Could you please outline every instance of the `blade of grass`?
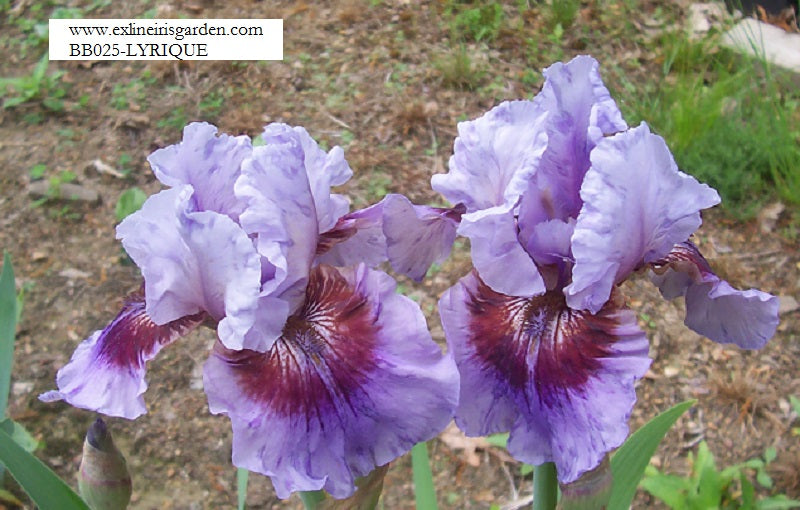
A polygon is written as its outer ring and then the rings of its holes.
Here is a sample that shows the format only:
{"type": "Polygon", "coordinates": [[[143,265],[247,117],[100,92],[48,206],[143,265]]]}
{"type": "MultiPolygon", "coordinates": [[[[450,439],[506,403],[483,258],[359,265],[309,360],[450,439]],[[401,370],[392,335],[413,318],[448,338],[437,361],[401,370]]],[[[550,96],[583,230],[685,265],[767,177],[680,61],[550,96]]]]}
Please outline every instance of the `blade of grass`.
{"type": "Polygon", "coordinates": [[[4,418],[8,402],[12,364],[13,364],[14,340],[16,328],[16,311],[17,305],[15,287],[15,281],[10,253],[5,252],[2,272],[0,276],[0,421],[4,418]]]}
{"type": "Polygon", "coordinates": [[[249,471],[243,468],[237,468],[237,484],[238,506],[238,510],[244,510],[246,505],[247,487],[248,487],[249,471]]]}
{"type": "Polygon", "coordinates": [[[37,458],[18,445],[6,432],[0,430],[0,462],[4,463],[6,468],[39,508],[48,509],[73,510],[90,510],[87,505],[72,489],[51,470],[37,458]]]}
{"type": "Polygon", "coordinates": [[[413,479],[415,490],[416,510],[438,510],[436,495],[431,472],[427,447],[427,443],[422,442],[415,445],[411,451],[413,479]]]}

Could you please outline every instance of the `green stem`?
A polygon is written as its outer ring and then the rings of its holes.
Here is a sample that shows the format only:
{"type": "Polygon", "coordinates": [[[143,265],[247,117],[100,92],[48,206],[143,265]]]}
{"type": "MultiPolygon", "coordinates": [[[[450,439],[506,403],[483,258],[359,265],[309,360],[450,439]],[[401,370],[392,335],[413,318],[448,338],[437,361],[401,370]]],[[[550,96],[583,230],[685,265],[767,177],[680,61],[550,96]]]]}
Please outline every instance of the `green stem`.
{"type": "Polygon", "coordinates": [[[533,510],[555,510],[557,502],[558,486],[555,463],[550,462],[534,467],[534,471],[533,482],[534,486],[533,491],[533,510]]]}
{"type": "Polygon", "coordinates": [[[300,497],[303,503],[306,510],[315,510],[318,504],[322,502],[325,498],[325,493],[321,490],[316,491],[308,491],[300,492],[300,497]]]}
{"type": "Polygon", "coordinates": [[[415,491],[416,510],[438,510],[437,501],[429,459],[426,442],[420,442],[413,447],[411,451],[412,463],[412,472],[415,491]]]}

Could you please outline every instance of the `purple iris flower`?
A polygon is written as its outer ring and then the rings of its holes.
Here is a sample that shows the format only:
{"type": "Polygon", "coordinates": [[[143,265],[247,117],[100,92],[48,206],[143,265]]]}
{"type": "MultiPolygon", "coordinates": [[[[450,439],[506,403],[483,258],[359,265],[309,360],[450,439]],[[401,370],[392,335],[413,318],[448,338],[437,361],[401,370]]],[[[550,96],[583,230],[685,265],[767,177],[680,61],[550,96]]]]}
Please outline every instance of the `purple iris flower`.
{"type": "Polygon", "coordinates": [[[531,101],[504,102],[476,120],[460,123],[449,173],[434,176],[431,185],[453,203],[465,206],[458,232],[470,239],[474,270],[443,295],[439,304],[447,341],[461,373],[461,395],[455,421],[470,436],[510,431],[508,450],[520,460],[536,465],[554,461],[562,483],[569,483],[599,464],[605,454],[622,443],[628,432],[627,422],[635,399],[634,383],[649,369],[648,342],[617,286],[638,270],[648,270],[666,298],[685,296],[688,327],[716,341],[751,348],[762,347],[777,327],[777,298],[756,290],[738,291],[717,277],[689,239],[701,223],[700,210],[719,203],[716,191],[679,171],[663,139],[651,133],[646,123],[629,129],[599,75],[596,60],[580,56],[567,64],[555,64],[546,70],[543,90],[531,101]]]}
{"type": "Polygon", "coordinates": [[[195,123],[185,127],[182,143],[158,150],[148,158],[160,182],[172,187],[149,198],[141,210],[125,219],[116,232],[145,279],[141,290],[129,296],[117,318],[79,345],[70,362],[57,373],[57,390],[42,395],[44,401],[62,399],[75,406],[132,419],[146,412],[142,395],[146,389],[145,365],[159,350],[202,323],[215,328],[219,337],[204,368],[204,386],[212,413],[228,414],[233,424],[233,460],[236,465],[271,477],[279,497],[288,497],[292,491],[325,489],[335,497],[348,497],[354,490],[354,481],[439,433],[452,418],[458,395],[458,374],[451,355],[445,356],[431,338],[423,314],[413,301],[396,293],[394,279],[373,267],[386,259],[400,271],[420,279],[431,263],[446,258],[456,233],[458,212],[413,205],[402,195],[391,195],[372,207],[350,213],[347,197],[331,193],[331,187],[346,183],[352,173],[339,147],[324,152],[303,128],[273,123],[264,129],[262,146],[253,147],[248,137],[218,136],[214,125],[195,123]]]}

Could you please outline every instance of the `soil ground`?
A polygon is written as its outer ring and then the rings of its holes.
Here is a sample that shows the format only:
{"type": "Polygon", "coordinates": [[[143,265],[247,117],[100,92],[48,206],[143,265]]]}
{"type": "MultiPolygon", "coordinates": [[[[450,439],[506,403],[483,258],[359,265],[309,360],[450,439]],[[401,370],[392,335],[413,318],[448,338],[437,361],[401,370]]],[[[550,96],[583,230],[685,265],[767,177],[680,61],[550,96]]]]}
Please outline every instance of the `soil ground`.
{"type": "MultiPolygon", "coordinates": [[[[182,125],[191,120],[209,120],[228,133],[257,135],[266,122],[279,121],[302,125],[327,146],[342,145],[356,176],[343,189],[359,208],[389,192],[403,193],[419,204],[442,201],[429,187],[430,175],[445,171],[459,120],[478,116],[503,99],[531,97],[541,85],[540,70],[556,60],[587,52],[600,59],[608,84],[621,102],[625,96],[611,69],[637,83],[660,64],[649,44],[661,18],[681,19],[682,5],[672,2],[584,2],[575,25],[557,41],[539,35],[545,22],[539,6],[520,16],[512,5],[504,7],[510,19],[492,44],[453,41],[443,2],[342,0],[338,2],[236,1],[184,0],[167,6],[135,1],[101,6],[86,17],[133,18],[152,8],[161,17],[284,18],[284,61],[260,63],[213,62],[58,62],[66,89],[64,111],[50,113],[38,102],[0,111],[0,247],[12,253],[19,284],[27,289],[16,349],[10,414],[44,442],[38,455],[69,481],[74,479],[85,429],[97,416],[62,404],[41,404],[36,395],[54,388],[55,372],[68,360],[78,342],[114,317],[123,297],[139,285],[138,268],[129,264],[115,236],[115,205],[120,194],[135,185],[152,194],[160,189],[144,158],[154,149],[180,141],[182,125]],[[76,174],[75,184],[98,193],[99,202],[49,200],[39,205],[29,194],[32,167],[41,163],[50,177],[67,170],[76,174]],[[96,158],[124,172],[124,178],[96,171],[96,158]],[[472,61],[466,70],[454,64],[464,52],[472,61]]],[[[691,332],[682,323],[682,302],[665,302],[645,278],[636,278],[623,287],[651,341],[652,368],[638,387],[639,399],[631,420],[632,430],[672,404],[691,398],[699,400],[668,435],[653,462],[663,470],[685,474],[687,453],[705,439],[722,467],[759,456],[771,445],[780,453],[769,469],[776,479],[775,491],[800,498],[800,439],[790,433],[794,415],[787,397],[800,394],[798,372],[800,317],[790,304],[800,296],[800,254],[796,240],[782,229],[782,218],[773,229],[757,221],[735,223],[724,212],[710,211],[695,239],[715,269],[738,288],[756,287],[781,296],[787,306],[776,336],[765,349],[754,353],[720,346],[691,332]]],[[[230,462],[231,433],[228,418],[209,415],[199,373],[212,337],[201,330],[168,347],[149,366],[148,414],[135,421],[107,420],[134,473],[134,509],[234,508],[236,499],[235,471],[230,462]]],[[[518,466],[494,448],[479,448],[474,455],[435,439],[429,446],[441,508],[515,508],[531,490],[531,478],[520,476],[518,466]]],[[[34,16],[34,1],[18,1],[0,24],[1,77],[30,73],[43,50],[14,19],[34,16]]],[[[439,294],[469,270],[470,262],[464,243],[458,244],[451,259],[422,286],[403,281],[404,288],[419,300],[437,341],[444,342],[435,307],[439,294]]],[[[409,458],[395,461],[385,481],[384,508],[414,508],[409,458]]],[[[250,508],[300,508],[299,500],[279,501],[266,478],[252,475],[248,500],[250,508]]],[[[656,507],[646,495],[638,495],[635,508],[656,507]]],[[[88,11],[90,2],[70,4],[88,11]]]]}

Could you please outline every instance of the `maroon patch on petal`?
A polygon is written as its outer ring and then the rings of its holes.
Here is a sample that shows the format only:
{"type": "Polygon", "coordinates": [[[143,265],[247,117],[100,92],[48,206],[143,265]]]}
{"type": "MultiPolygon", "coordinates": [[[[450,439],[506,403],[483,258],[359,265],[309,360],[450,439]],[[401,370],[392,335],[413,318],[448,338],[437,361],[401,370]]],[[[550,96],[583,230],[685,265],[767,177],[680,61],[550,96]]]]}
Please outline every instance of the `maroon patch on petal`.
{"type": "Polygon", "coordinates": [[[601,359],[611,355],[613,343],[619,338],[613,333],[619,324],[616,305],[612,298],[597,315],[568,308],[562,292],[554,290],[532,298],[512,297],[497,293],[476,277],[478,284],[474,292],[469,288],[470,341],[483,365],[508,382],[514,389],[524,393],[527,384],[532,379],[540,399],[547,405],[552,405],[562,391],[580,389],[601,366],[601,359]]]}
{"type": "Polygon", "coordinates": [[[141,368],[145,359],[151,357],[158,349],[182,336],[205,320],[206,316],[204,312],[184,317],[163,325],[156,325],[145,312],[145,292],[141,289],[127,297],[121,311],[111,323],[103,330],[95,348],[96,359],[109,365],[137,369],[141,368]]]}
{"type": "Polygon", "coordinates": [[[339,219],[333,228],[319,235],[318,242],[315,255],[319,256],[329,251],[335,245],[345,241],[357,233],[358,229],[358,220],[344,216],[339,219]]]}
{"type": "Polygon", "coordinates": [[[281,336],[269,352],[231,351],[217,344],[216,350],[232,369],[244,394],[253,400],[260,402],[278,414],[284,416],[295,414],[310,415],[333,409],[344,403],[350,406],[375,366],[374,348],[380,330],[376,322],[378,310],[333,267],[322,265],[311,270],[304,306],[287,321],[281,336]]]}
{"type": "Polygon", "coordinates": [[[687,274],[696,282],[702,281],[708,276],[714,277],[714,273],[711,268],[708,262],[693,243],[689,241],[676,244],[668,254],[663,258],[652,263],[652,268],[655,273],[662,274],[666,267],[670,267],[679,272],[687,274]]]}

